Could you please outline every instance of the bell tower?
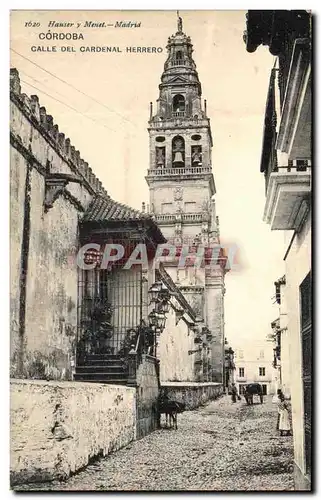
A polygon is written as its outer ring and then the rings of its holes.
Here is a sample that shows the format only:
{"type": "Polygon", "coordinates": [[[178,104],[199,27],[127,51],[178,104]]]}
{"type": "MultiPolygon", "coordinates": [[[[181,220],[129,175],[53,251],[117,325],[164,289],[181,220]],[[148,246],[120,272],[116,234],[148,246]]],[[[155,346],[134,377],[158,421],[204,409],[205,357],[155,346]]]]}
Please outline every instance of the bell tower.
{"type": "MultiPolygon", "coordinates": [[[[152,102],[150,106],[150,118],[148,123],[150,158],[148,172],[146,178],[150,193],[149,211],[155,218],[168,242],[177,246],[186,245],[193,246],[202,245],[206,247],[219,244],[219,230],[215,204],[215,186],[211,161],[211,152],[213,144],[210,121],[207,115],[206,101],[202,101],[202,90],[193,56],[193,48],[190,37],[183,32],[182,18],[178,17],[176,33],[169,37],[167,47],[168,53],[161,79],[156,111],[154,115],[152,102]]],[[[213,373],[217,373],[211,380],[220,381],[223,375],[224,341],[223,297],[224,293],[224,269],[216,270],[206,269],[205,265],[199,269],[192,268],[178,269],[177,262],[166,262],[166,269],[196,312],[199,320],[207,324],[213,334],[212,355],[213,373]]]]}
{"type": "Polygon", "coordinates": [[[206,101],[202,104],[201,99],[202,91],[195,63],[192,57],[193,49],[190,37],[186,36],[182,30],[182,19],[178,18],[177,32],[168,39],[167,49],[168,55],[161,78],[156,114],[153,115],[153,108],[151,102],[149,123],[150,151],[150,165],[146,179],[150,189],[150,210],[155,216],[165,236],[175,243],[182,239],[187,243],[199,237],[204,244],[210,234],[214,240],[218,232],[215,210],[215,187],[211,162],[212,137],[209,118],[206,113],[206,101]]]}

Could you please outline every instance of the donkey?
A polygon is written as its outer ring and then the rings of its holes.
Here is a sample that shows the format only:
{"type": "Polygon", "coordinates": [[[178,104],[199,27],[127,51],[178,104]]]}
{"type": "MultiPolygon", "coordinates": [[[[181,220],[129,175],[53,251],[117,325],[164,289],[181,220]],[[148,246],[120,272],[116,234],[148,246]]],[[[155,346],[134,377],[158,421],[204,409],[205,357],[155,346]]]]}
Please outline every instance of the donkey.
{"type": "Polygon", "coordinates": [[[173,428],[177,430],[177,414],[182,412],[185,411],[185,405],[186,404],[175,401],[166,399],[161,399],[159,403],[159,414],[165,414],[166,422],[166,428],[168,425],[168,421],[171,428],[173,423],[173,428]]]}

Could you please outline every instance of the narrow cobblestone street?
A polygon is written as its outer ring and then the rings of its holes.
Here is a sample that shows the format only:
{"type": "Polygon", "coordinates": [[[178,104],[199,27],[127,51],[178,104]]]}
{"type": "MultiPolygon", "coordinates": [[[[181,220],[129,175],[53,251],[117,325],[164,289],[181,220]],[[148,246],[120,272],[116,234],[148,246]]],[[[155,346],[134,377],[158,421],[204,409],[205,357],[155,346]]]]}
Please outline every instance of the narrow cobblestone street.
{"type": "Polygon", "coordinates": [[[178,416],[178,430],[165,429],[159,430],[107,457],[100,459],[66,481],[24,486],[15,489],[20,490],[161,490],[271,490],[293,490],[292,467],[293,454],[292,447],[292,437],[280,437],[276,430],[277,410],[270,397],[265,397],[264,405],[256,404],[250,407],[246,406],[244,399],[232,405],[230,397],[225,396],[201,408],[178,416]]]}

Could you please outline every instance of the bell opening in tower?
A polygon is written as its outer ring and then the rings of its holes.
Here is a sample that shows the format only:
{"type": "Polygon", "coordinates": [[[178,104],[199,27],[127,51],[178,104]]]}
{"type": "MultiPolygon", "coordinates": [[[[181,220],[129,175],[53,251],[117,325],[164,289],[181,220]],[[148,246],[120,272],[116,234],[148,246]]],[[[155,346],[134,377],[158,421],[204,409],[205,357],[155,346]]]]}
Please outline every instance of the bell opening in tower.
{"type": "Polygon", "coordinates": [[[165,165],[165,147],[163,146],[161,147],[156,147],[156,168],[163,168],[165,165]]]}
{"type": "Polygon", "coordinates": [[[202,147],[198,145],[191,147],[191,157],[192,165],[195,166],[201,166],[202,164],[202,147]]]}
{"type": "Polygon", "coordinates": [[[173,167],[175,168],[184,167],[185,165],[185,142],[183,137],[179,136],[175,136],[172,141],[172,159],[173,167]]]}
{"type": "Polygon", "coordinates": [[[183,65],[183,52],[180,50],[178,50],[175,55],[175,65],[179,66],[182,65],[183,65]]]}
{"type": "Polygon", "coordinates": [[[185,116],[185,99],[183,95],[179,94],[178,94],[173,97],[173,105],[172,103],[173,111],[173,116],[176,117],[181,117],[185,116]]]}

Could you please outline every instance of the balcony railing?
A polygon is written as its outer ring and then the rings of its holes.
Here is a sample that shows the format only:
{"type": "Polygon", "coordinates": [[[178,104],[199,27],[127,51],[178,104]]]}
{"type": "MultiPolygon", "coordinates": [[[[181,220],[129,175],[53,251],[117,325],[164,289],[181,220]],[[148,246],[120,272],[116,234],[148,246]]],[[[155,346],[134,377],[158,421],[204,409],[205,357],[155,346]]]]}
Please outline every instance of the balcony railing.
{"type": "Polygon", "coordinates": [[[189,125],[194,126],[192,127],[198,128],[207,127],[209,124],[209,119],[201,116],[195,117],[190,116],[190,117],[185,114],[184,117],[185,118],[183,122],[181,120],[182,116],[174,116],[161,119],[158,117],[153,118],[149,123],[149,127],[152,129],[169,128],[185,128],[189,125]]]}
{"type": "Polygon", "coordinates": [[[188,60],[186,59],[176,59],[178,60],[174,60],[170,62],[170,66],[173,67],[179,66],[183,66],[188,64],[188,60]]]}
{"type": "Polygon", "coordinates": [[[149,177],[170,176],[189,175],[202,174],[212,173],[212,168],[210,167],[185,167],[181,168],[165,168],[149,169],[148,171],[148,175],[149,177]]]}
{"type": "MultiPolygon", "coordinates": [[[[181,220],[187,222],[202,222],[207,217],[202,214],[190,214],[186,213],[184,214],[180,214],[181,220]]],[[[176,215],[174,214],[160,214],[156,215],[156,221],[159,222],[171,222],[176,220],[176,215]]]]}
{"type": "Polygon", "coordinates": [[[173,117],[185,117],[185,111],[181,111],[177,112],[174,112],[172,113],[173,117]]]}

